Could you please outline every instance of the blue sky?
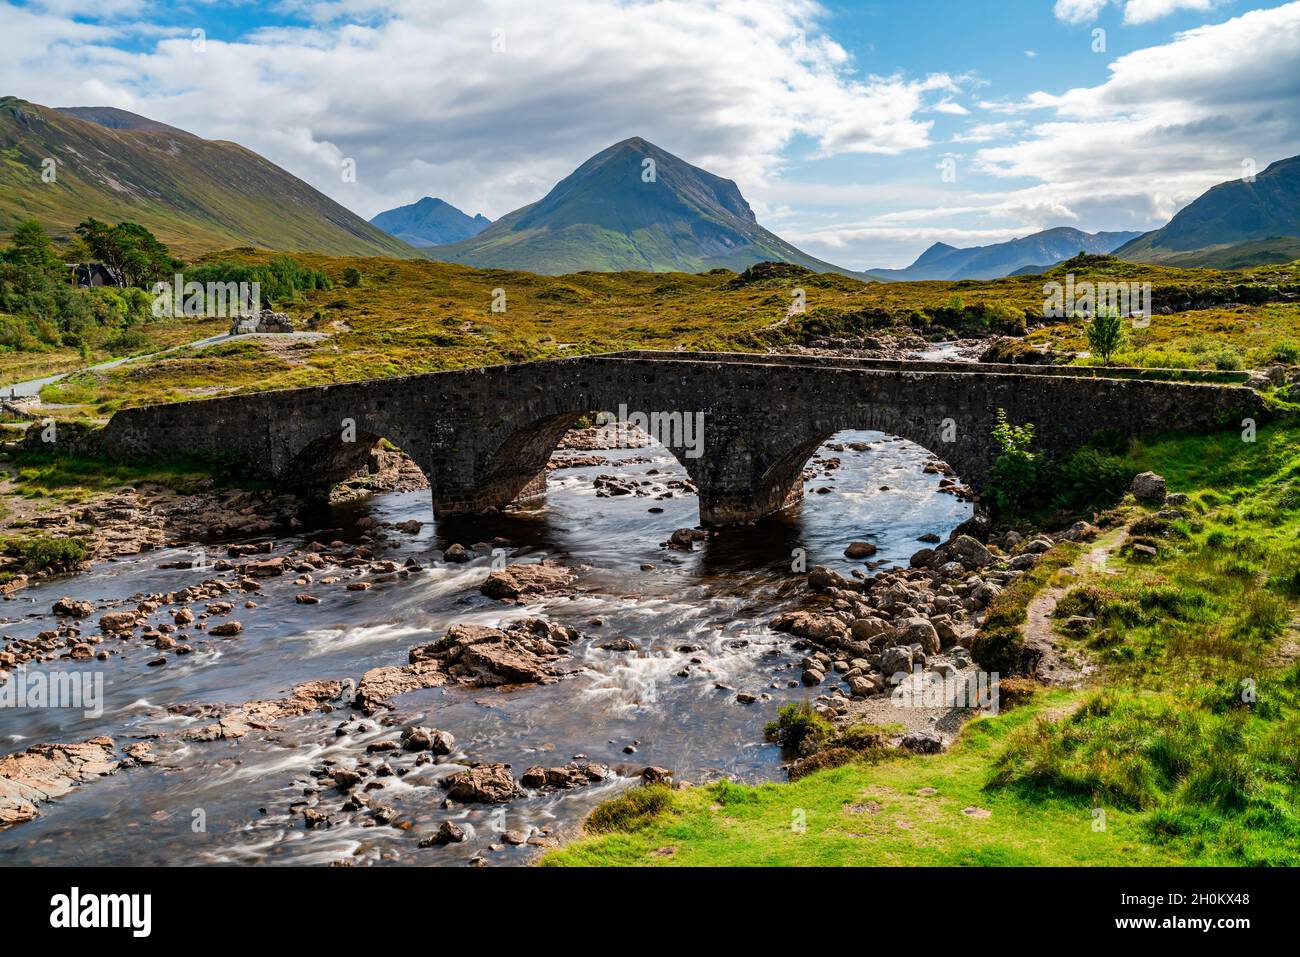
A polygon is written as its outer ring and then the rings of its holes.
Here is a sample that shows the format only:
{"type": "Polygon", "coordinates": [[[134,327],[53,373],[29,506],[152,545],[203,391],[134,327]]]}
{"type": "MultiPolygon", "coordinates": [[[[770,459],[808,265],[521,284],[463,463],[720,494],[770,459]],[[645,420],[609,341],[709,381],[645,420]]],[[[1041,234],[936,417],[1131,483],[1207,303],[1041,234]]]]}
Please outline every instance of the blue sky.
{"type": "Polygon", "coordinates": [[[1061,224],[1091,229],[1151,229],[1209,186],[1300,151],[1300,3],[1251,3],[1244,0],[910,0],[904,4],[800,0],[471,0],[281,0],[275,3],[168,3],[145,0],[25,0],[0,4],[0,91],[49,105],[113,105],[256,150],[364,216],[429,194],[494,218],[537,198],[594,151],[637,134],[698,165],[737,180],[763,223],[821,258],[854,268],[904,265],[935,240],[974,246],[1061,224]],[[355,179],[339,173],[351,161],[355,179]]]}

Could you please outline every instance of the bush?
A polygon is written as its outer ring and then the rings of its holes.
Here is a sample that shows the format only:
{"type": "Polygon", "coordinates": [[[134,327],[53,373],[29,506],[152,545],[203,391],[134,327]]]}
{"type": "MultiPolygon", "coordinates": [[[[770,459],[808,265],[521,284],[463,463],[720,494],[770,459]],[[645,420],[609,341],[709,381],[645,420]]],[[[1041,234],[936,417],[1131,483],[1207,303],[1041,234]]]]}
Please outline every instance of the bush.
{"type": "Polygon", "coordinates": [[[603,803],[594,810],[585,823],[585,830],[595,833],[628,832],[647,826],[661,813],[671,805],[671,788],[660,783],[635,788],[614,799],[603,803]]]}
{"type": "Polygon", "coordinates": [[[811,704],[805,701],[799,701],[780,706],[777,720],[768,723],[765,728],[765,737],[769,740],[777,743],[784,747],[799,748],[805,741],[816,742],[828,736],[834,728],[829,721],[816,713],[811,704]]]}
{"type": "Polygon", "coordinates": [[[81,539],[35,536],[30,538],[12,539],[5,543],[5,553],[21,560],[23,573],[71,572],[86,559],[87,552],[85,544],[81,539]]]}
{"type": "Polygon", "coordinates": [[[1052,466],[1049,482],[1053,507],[1074,511],[1086,511],[1110,506],[1122,496],[1140,469],[1127,458],[1108,453],[1094,447],[1084,447],[1052,466]]]}
{"type": "Polygon", "coordinates": [[[1005,410],[998,408],[996,425],[991,433],[999,451],[989,473],[989,483],[996,509],[1012,514],[1019,512],[1026,504],[1039,483],[1041,456],[1031,451],[1034,435],[1034,426],[1029,423],[1018,427],[1009,423],[1005,410]]]}

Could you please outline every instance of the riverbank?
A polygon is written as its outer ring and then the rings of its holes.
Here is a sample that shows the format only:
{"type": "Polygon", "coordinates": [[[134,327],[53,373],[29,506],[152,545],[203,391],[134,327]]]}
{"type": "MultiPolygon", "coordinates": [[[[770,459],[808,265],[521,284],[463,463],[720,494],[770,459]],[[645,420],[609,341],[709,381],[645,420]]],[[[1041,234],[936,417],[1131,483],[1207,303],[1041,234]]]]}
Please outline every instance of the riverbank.
{"type": "MultiPolygon", "coordinates": [[[[548,865],[1145,864],[1296,864],[1300,830],[1292,810],[1300,799],[1300,771],[1293,748],[1300,721],[1298,537],[1300,530],[1300,427],[1291,419],[1263,428],[1250,443],[1236,430],[1212,436],[1171,438],[1134,449],[1134,465],[1163,473],[1174,496],[1162,506],[1126,506],[1127,536],[1104,565],[1078,569],[1056,603],[1054,643],[1086,656],[1095,669],[1081,690],[1038,689],[1017,707],[970,721],[949,753],[903,758],[875,753],[867,760],[809,774],[792,783],[748,786],[726,782],[622,798],[596,813],[583,838],[545,857],[548,865]]],[[[1064,584],[1055,576],[1042,580],[1036,593],[1064,584]]]]}

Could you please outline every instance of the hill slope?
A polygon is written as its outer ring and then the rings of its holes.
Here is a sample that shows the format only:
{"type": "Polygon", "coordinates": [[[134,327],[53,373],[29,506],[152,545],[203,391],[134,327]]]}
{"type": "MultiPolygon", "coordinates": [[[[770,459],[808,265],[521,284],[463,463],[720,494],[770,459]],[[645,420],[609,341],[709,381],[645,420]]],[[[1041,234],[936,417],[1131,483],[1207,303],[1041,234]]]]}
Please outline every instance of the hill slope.
{"type": "Polygon", "coordinates": [[[886,280],[948,280],[1000,278],[1014,274],[1030,266],[1049,266],[1083,252],[1095,254],[1106,254],[1142,234],[1135,232],[1101,232],[1090,234],[1071,227],[1057,227],[1006,242],[984,246],[961,248],[942,243],[936,243],[923,252],[913,264],[903,269],[869,269],[870,276],[886,280]]]}
{"type": "Polygon", "coordinates": [[[555,275],[580,271],[673,271],[699,273],[720,266],[738,271],[765,260],[795,263],[816,270],[855,274],[812,257],[760,226],[735,183],[702,170],[638,137],[619,142],[589,159],[539,201],[505,215],[473,239],[426,251],[431,258],[486,268],[508,268],[555,275]],[[654,181],[644,181],[645,160],[654,160],[654,181]]]}
{"type": "Polygon", "coordinates": [[[1283,247],[1293,249],[1300,234],[1300,155],[1275,162],[1258,175],[1253,182],[1236,179],[1215,186],[1178,212],[1166,226],[1138,238],[1115,251],[1117,256],[1139,262],[1192,264],[1185,260],[1184,253],[1199,252],[1196,265],[1223,267],[1223,262],[1241,259],[1244,250],[1230,248],[1245,243],[1257,244],[1252,248],[1246,246],[1247,254],[1257,257],[1268,252],[1265,246],[1277,245],[1276,256],[1284,256],[1283,247]],[[1213,254],[1220,250],[1226,254],[1222,257],[1213,254]]]}
{"type": "Polygon", "coordinates": [[[9,96],[0,99],[0,231],[7,231],[20,221],[34,218],[56,235],[67,235],[85,218],[138,221],[156,233],[166,244],[183,253],[250,245],[288,251],[319,251],[333,254],[411,256],[415,250],[373,226],[296,177],[235,143],[208,140],[125,111],[107,108],[50,109],[9,96]],[[42,162],[49,156],[58,161],[56,182],[42,181],[42,162]]]}
{"type": "Polygon", "coordinates": [[[438,198],[425,197],[416,202],[379,213],[370,220],[371,224],[415,247],[449,244],[475,237],[490,225],[491,221],[481,214],[471,217],[455,207],[438,198]]]}

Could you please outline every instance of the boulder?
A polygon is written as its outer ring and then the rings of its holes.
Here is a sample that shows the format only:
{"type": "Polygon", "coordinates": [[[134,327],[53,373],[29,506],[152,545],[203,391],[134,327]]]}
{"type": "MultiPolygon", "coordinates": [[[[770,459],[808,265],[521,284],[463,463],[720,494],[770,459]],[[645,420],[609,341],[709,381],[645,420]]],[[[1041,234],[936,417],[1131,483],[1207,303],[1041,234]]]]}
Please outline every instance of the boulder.
{"type": "Polygon", "coordinates": [[[69,617],[77,619],[84,619],[90,617],[94,611],[94,605],[87,601],[77,601],[68,597],[61,597],[52,605],[52,613],[57,616],[69,617]]]}
{"type": "Polygon", "coordinates": [[[876,554],[878,550],[876,545],[868,542],[860,541],[854,541],[849,544],[844,551],[845,557],[852,559],[857,559],[869,557],[876,554]]]}
{"type": "Polygon", "coordinates": [[[903,748],[916,754],[935,754],[944,750],[944,740],[941,735],[932,731],[918,730],[906,733],[900,743],[903,748]]]}
{"type": "Polygon", "coordinates": [[[1135,475],[1130,489],[1138,503],[1153,505],[1163,504],[1167,495],[1167,490],[1164,478],[1156,473],[1149,471],[1135,475]]]}
{"type": "Polygon", "coordinates": [[[451,799],[467,803],[506,803],[523,795],[524,791],[511,776],[508,764],[479,764],[450,776],[442,781],[451,799]]]}
{"type": "Polygon", "coordinates": [[[482,593],[495,599],[516,601],[526,596],[563,593],[572,580],[572,573],[563,566],[542,562],[512,564],[501,570],[492,572],[480,587],[482,593]]]}
{"type": "Polygon", "coordinates": [[[937,654],[940,649],[940,638],[935,628],[927,618],[915,617],[901,620],[895,624],[895,633],[896,641],[901,645],[920,644],[926,654],[937,654]]]}

